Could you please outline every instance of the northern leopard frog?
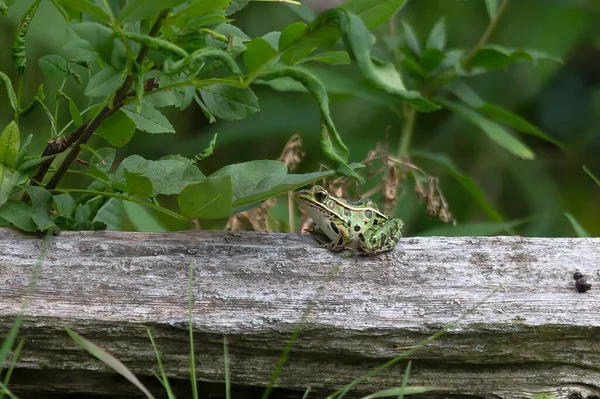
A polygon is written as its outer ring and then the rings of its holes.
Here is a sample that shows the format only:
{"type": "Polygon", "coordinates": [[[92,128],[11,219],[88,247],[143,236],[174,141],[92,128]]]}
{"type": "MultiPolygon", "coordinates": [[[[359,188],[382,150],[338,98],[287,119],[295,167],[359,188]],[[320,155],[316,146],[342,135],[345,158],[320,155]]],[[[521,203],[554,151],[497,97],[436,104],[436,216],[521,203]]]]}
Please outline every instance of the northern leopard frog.
{"type": "Polygon", "coordinates": [[[382,213],[374,202],[369,199],[360,199],[352,201],[337,197],[320,186],[315,186],[310,189],[296,192],[295,196],[302,210],[310,216],[319,228],[331,240],[325,246],[332,251],[340,251],[344,249],[351,249],[358,250],[368,253],[377,253],[392,250],[397,244],[402,236],[404,225],[401,219],[393,219],[382,213]]]}

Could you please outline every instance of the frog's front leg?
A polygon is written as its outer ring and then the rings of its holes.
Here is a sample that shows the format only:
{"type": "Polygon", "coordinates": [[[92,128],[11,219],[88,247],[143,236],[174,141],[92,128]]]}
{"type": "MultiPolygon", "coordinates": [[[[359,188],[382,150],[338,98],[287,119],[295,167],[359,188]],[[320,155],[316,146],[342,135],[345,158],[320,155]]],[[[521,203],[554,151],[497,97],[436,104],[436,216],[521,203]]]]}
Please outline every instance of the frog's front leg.
{"type": "Polygon", "coordinates": [[[360,248],[367,253],[378,253],[392,250],[398,243],[402,235],[404,228],[404,222],[400,219],[391,219],[379,225],[372,226],[363,233],[359,235],[360,241],[360,248]]]}

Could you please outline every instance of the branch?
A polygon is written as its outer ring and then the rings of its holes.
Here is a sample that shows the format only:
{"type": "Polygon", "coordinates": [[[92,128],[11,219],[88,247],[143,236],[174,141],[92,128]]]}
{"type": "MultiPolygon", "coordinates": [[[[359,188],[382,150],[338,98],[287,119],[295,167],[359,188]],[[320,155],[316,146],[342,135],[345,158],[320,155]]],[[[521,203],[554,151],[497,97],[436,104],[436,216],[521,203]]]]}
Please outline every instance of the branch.
{"type": "MultiPolygon", "coordinates": [[[[54,175],[46,185],[46,189],[54,189],[80,153],[80,145],[87,143],[93,134],[103,121],[123,106],[123,100],[128,96],[135,77],[130,72],[122,85],[115,94],[112,108],[108,105],[92,120],[74,130],[72,134],[65,138],[61,137],[49,141],[42,155],[43,156],[58,154],[68,149],[73,144],[75,144],[63,161],[54,175]]],[[[169,10],[164,10],[158,17],[149,34],[152,38],[158,34],[161,24],[164,19],[168,14],[169,10]]],[[[40,165],[40,169],[34,180],[41,182],[50,167],[52,159],[40,165]]],[[[140,66],[148,53],[148,48],[144,46],[140,51],[135,62],[140,66]]]]}

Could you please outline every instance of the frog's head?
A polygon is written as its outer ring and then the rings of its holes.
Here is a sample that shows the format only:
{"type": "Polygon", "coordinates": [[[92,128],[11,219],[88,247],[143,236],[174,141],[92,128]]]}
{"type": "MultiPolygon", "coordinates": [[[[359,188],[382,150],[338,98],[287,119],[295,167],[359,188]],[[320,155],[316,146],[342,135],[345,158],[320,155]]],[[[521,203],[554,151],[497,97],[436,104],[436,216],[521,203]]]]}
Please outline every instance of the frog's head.
{"type": "Polygon", "coordinates": [[[317,185],[309,189],[296,192],[295,197],[299,204],[301,209],[305,212],[320,226],[324,219],[330,221],[340,214],[340,210],[343,215],[343,210],[340,205],[339,200],[322,187],[317,185]]]}

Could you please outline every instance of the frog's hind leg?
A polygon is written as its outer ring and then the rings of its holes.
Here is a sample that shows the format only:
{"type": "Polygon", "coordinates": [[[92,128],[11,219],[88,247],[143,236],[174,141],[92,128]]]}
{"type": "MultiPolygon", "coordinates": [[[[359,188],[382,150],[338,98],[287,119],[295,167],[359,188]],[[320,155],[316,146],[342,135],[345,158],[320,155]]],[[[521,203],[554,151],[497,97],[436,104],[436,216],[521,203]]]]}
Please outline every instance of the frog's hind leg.
{"type": "Polygon", "coordinates": [[[389,251],[395,248],[402,236],[404,228],[404,223],[399,219],[391,219],[381,224],[371,227],[363,233],[359,235],[360,241],[360,246],[361,250],[368,254],[372,254],[389,251]]]}

